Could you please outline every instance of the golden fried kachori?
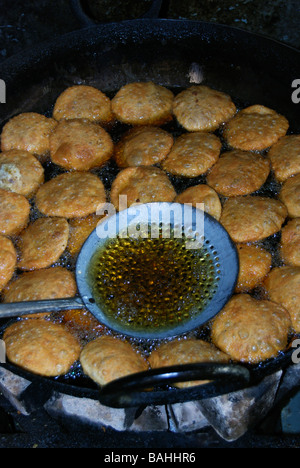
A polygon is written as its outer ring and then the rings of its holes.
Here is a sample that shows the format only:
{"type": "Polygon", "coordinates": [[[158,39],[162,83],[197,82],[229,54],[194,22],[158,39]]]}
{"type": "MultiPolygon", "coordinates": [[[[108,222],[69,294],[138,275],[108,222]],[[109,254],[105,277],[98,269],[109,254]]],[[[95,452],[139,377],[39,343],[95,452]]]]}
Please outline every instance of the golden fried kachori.
{"type": "Polygon", "coordinates": [[[272,145],[268,152],[268,158],[270,159],[272,168],[274,172],[276,179],[280,182],[284,182],[288,178],[293,175],[300,173],[300,135],[295,134],[292,134],[281,137],[276,143],[272,145]]]}
{"type": "Polygon", "coordinates": [[[203,85],[192,85],[175,96],[173,104],[173,112],[179,124],[189,132],[200,131],[214,131],[222,124],[232,118],[236,112],[236,107],[228,94],[219,91],[203,85]]]}
{"type": "Polygon", "coordinates": [[[270,171],[270,164],[269,160],[261,156],[261,155],[239,150],[231,150],[223,153],[211,169],[210,169],[206,179],[208,184],[213,188],[221,195],[227,197],[242,195],[247,195],[259,189],[266,181],[270,171]]]}
{"type": "Polygon", "coordinates": [[[246,293],[234,295],[225,306],[212,321],[211,330],[211,338],[216,347],[231,356],[232,360],[251,363],[253,364],[277,356],[280,351],[284,350],[288,343],[288,339],[292,326],[290,315],[284,307],[277,303],[265,300],[258,300],[246,293]]]}
{"type": "Polygon", "coordinates": [[[192,132],[190,133],[185,133],[178,137],[169,153],[162,163],[161,165],[164,170],[174,175],[188,177],[196,177],[206,173],[208,169],[212,167],[216,162],[218,160],[222,145],[220,140],[216,135],[204,132],[192,132]]]}
{"type": "Polygon", "coordinates": [[[98,124],[88,121],[78,119],[76,120],[64,120],[60,121],[50,137],[50,154],[52,162],[68,170],[87,171],[94,168],[99,168],[109,161],[113,154],[113,142],[109,133],[98,124]]]}
{"type": "MultiPolygon", "coordinates": [[[[34,112],[21,113],[10,119],[3,127],[1,135],[0,174],[0,289],[2,303],[72,297],[78,292],[74,273],[75,257],[88,236],[104,218],[101,214],[109,200],[118,211],[134,204],[153,202],[173,202],[203,205],[206,212],[220,221],[236,244],[240,267],[235,293],[220,313],[207,325],[209,342],[187,336],[156,343],[148,359],[149,346],[113,336],[88,310],[67,310],[60,314],[44,313],[29,314],[5,332],[8,359],[31,372],[53,377],[66,373],[78,358],[84,373],[101,386],[123,376],[153,368],[192,362],[227,362],[231,360],[255,363],[274,357],[287,346],[290,331],[300,332],[299,292],[300,288],[299,243],[299,135],[287,135],[289,124],[287,119],[276,111],[261,105],[252,105],[238,111],[230,95],[202,85],[193,85],[175,95],[170,89],[152,82],[126,83],[111,99],[94,86],[76,85],[66,88],[56,99],[51,118],[34,112]],[[282,233],[274,253],[269,247],[273,240],[278,241],[282,233]]],[[[205,383],[200,381],[175,384],[179,387],[205,383]]]]}
{"type": "Polygon", "coordinates": [[[111,381],[122,377],[147,370],[149,366],[145,358],[127,341],[107,335],[103,335],[88,343],[81,352],[80,356],[80,360],[84,373],[101,386],[105,385],[111,381]]]}
{"type": "Polygon", "coordinates": [[[174,96],[172,92],[166,87],[150,82],[137,82],[129,83],[120,88],[111,101],[112,110],[116,118],[123,123],[131,125],[161,125],[173,119],[172,112],[172,105],[174,96]]]}
{"type": "Polygon", "coordinates": [[[29,202],[25,196],[17,193],[8,191],[0,188],[0,233],[9,236],[17,235],[25,228],[29,220],[30,210],[30,206],[29,202]]]}
{"type": "Polygon", "coordinates": [[[1,151],[7,151],[13,149],[25,150],[33,154],[43,160],[49,151],[49,139],[52,132],[58,123],[54,120],[36,112],[25,112],[12,117],[3,127],[1,135],[1,151]]]}
{"type": "Polygon", "coordinates": [[[285,264],[289,265],[300,266],[300,217],[289,220],[286,225],[282,228],[281,235],[281,240],[279,250],[281,258],[285,264]]]}
{"type": "Polygon", "coordinates": [[[106,192],[102,181],[97,175],[89,172],[74,171],[60,174],[41,185],[37,192],[35,199],[35,203],[38,210],[43,214],[47,216],[55,216],[68,218],[83,217],[96,212],[98,208],[106,202],[106,192]]]}
{"type": "Polygon", "coordinates": [[[285,117],[273,110],[261,105],[253,105],[239,111],[230,121],[226,123],[223,133],[225,140],[230,147],[243,150],[258,151],[266,149],[278,141],[281,137],[285,136],[289,127],[289,123],[285,117]]]}
{"type": "Polygon", "coordinates": [[[12,241],[7,236],[0,235],[0,291],[4,290],[3,289],[11,279],[15,271],[17,263],[17,253],[14,245],[12,241]]]}
{"type": "Polygon", "coordinates": [[[261,240],[279,232],[287,215],[287,210],[284,204],[278,200],[268,197],[247,195],[228,198],[225,202],[222,211],[220,222],[235,242],[249,242],[261,240]]]}
{"type": "Polygon", "coordinates": [[[105,126],[113,121],[113,115],[111,109],[111,100],[103,92],[93,86],[83,85],[75,85],[67,88],[57,97],[53,111],[53,118],[58,121],[65,119],[67,120],[78,119],[83,119],[98,123],[105,126]]]}
{"type": "Polygon", "coordinates": [[[300,217],[300,173],[296,175],[289,177],[283,184],[280,191],[279,196],[280,200],[283,202],[287,209],[289,217],[293,218],[300,217]]]}
{"type": "Polygon", "coordinates": [[[3,291],[3,301],[7,303],[25,301],[74,297],[77,291],[77,287],[75,277],[73,272],[61,266],[56,266],[43,269],[20,273],[15,279],[11,280],[3,291]]]}
{"type": "MultiPolygon", "coordinates": [[[[151,368],[156,368],[193,363],[227,363],[230,361],[230,357],[225,353],[216,348],[213,344],[196,338],[189,338],[187,339],[174,339],[160,345],[152,351],[148,359],[151,368]]],[[[185,388],[206,383],[209,381],[203,380],[201,381],[194,381],[178,382],[171,384],[179,388],[185,388]]]]}
{"type": "Polygon", "coordinates": [[[111,187],[110,198],[112,203],[117,210],[119,209],[119,197],[122,196],[127,197],[126,201],[127,207],[137,203],[164,202],[172,202],[176,196],[176,192],[171,182],[165,172],[158,168],[153,166],[139,166],[137,167],[129,167],[120,171],[114,180],[111,187]]]}
{"type": "Polygon", "coordinates": [[[297,334],[300,332],[300,267],[287,265],[273,268],[264,281],[264,286],[271,301],[273,301],[283,306],[289,313],[291,317],[293,327],[297,334]]]}
{"type": "Polygon", "coordinates": [[[0,188],[20,194],[29,198],[36,192],[38,188],[44,181],[44,168],[35,156],[26,151],[20,150],[11,150],[0,153],[0,188]]]}
{"type": "Polygon", "coordinates": [[[243,243],[236,245],[239,259],[239,270],[236,288],[235,287],[235,292],[247,292],[260,285],[271,269],[272,263],[272,254],[260,245],[243,243]]]}
{"type": "Polygon", "coordinates": [[[138,166],[146,166],[160,163],[169,153],[173,144],[173,136],[165,130],[154,126],[142,126],[140,127],[134,127],[124,134],[115,147],[114,157],[116,162],[119,167],[138,166]]]}
{"type": "Polygon", "coordinates": [[[74,256],[78,254],[84,242],[94,229],[96,229],[99,223],[104,217],[96,214],[92,214],[82,218],[74,218],[69,220],[69,236],[68,241],[67,248],[71,255],[74,256]]]}
{"type": "Polygon", "coordinates": [[[185,204],[190,204],[197,208],[197,204],[204,204],[203,210],[218,220],[220,219],[222,208],[221,202],[219,197],[215,190],[209,186],[205,184],[197,184],[197,185],[189,187],[175,197],[174,202],[185,204]]]}
{"type": "Polygon", "coordinates": [[[78,358],[80,354],[80,346],[77,340],[67,330],[63,325],[54,323],[48,320],[36,319],[28,320],[24,319],[16,322],[5,329],[3,339],[5,343],[7,356],[9,361],[26,370],[39,375],[50,377],[54,377],[67,373],[78,358]]]}
{"type": "Polygon", "coordinates": [[[63,218],[42,217],[29,224],[27,228],[19,234],[18,241],[19,257],[18,264],[18,268],[22,270],[33,270],[47,267],[58,261],[60,257],[65,250],[68,242],[69,232],[69,226],[67,220],[63,218]]]}

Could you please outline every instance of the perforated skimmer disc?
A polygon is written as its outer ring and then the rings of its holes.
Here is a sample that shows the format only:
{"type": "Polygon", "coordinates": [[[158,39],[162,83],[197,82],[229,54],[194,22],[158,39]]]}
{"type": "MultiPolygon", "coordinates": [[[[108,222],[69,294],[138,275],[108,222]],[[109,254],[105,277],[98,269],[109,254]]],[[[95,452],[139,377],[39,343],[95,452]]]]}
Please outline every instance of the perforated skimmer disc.
{"type": "Polygon", "coordinates": [[[208,214],[187,204],[169,203],[149,203],[132,206],[103,220],[92,233],[83,245],[76,264],[76,276],[79,292],[84,305],[101,323],[117,332],[139,338],[159,339],[185,333],[202,325],[219,312],[233,294],[238,274],[238,255],[234,244],[221,224],[208,214]]]}

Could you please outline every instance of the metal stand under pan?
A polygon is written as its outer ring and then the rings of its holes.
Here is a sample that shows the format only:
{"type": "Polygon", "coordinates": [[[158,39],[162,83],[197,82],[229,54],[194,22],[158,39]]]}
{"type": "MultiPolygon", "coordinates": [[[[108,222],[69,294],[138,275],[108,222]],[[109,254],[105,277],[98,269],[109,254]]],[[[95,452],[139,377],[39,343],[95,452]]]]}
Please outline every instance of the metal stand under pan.
{"type": "Polygon", "coordinates": [[[114,431],[134,434],[151,433],[191,434],[205,429],[212,429],[223,441],[232,442],[239,440],[250,430],[259,424],[285,395],[296,385],[300,386],[300,364],[292,364],[285,371],[284,368],[272,371],[272,361],[269,374],[246,388],[219,395],[184,402],[134,406],[122,408],[109,407],[99,401],[99,390],[95,387],[78,389],[59,381],[51,382],[20,370],[8,363],[0,364],[0,389],[3,395],[18,412],[28,419],[37,412],[44,411],[53,419],[68,425],[68,430],[72,431],[72,427],[87,427],[93,431],[103,431],[103,427],[114,431]]]}

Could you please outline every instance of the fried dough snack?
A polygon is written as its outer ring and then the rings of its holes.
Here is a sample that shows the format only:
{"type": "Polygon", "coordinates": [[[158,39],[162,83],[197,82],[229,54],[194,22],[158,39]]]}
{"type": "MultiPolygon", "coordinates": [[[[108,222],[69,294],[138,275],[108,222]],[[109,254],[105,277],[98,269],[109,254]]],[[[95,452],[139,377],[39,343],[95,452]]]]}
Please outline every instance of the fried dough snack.
{"type": "Polygon", "coordinates": [[[288,222],[282,229],[281,235],[280,254],[283,261],[286,265],[300,266],[300,217],[289,220],[288,222]]]}
{"type": "Polygon", "coordinates": [[[161,169],[150,166],[140,166],[138,167],[129,167],[124,169],[117,175],[112,184],[110,195],[111,201],[117,210],[119,210],[119,196],[127,196],[127,207],[137,203],[164,202],[172,202],[177,194],[171,182],[166,174],[161,169]]]}
{"type": "MultiPolygon", "coordinates": [[[[0,289],[3,303],[72,297],[78,292],[73,268],[75,259],[87,237],[106,216],[99,215],[108,200],[119,211],[120,196],[127,197],[127,206],[152,202],[172,202],[204,205],[204,211],[219,220],[237,246],[240,268],[235,294],[211,323],[211,343],[186,337],[159,344],[146,360],[141,342],[138,351],[128,340],[116,338],[87,310],[68,310],[55,317],[61,325],[49,321],[51,312],[29,315],[5,331],[9,359],[20,367],[44,376],[56,376],[66,373],[79,357],[84,373],[101,386],[120,377],[149,369],[149,361],[153,368],[191,362],[228,362],[232,360],[255,363],[277,356],[286,346],[290,331],[300,332],[299,290],[299,240],[300,198],[299,135],[287,135],[289,124],[287,119],[274,110],[261,105],[254,105],[238,111],[230,96],[207,86],[193,85],[175,95],[167,88],[149,81],[125,84],[111,99],[93,86],[77,85],[68,87],[57,97],[51,118],[34,112],[25,112],[10,119],[2,128],[0,162],[0,289]],[[281,240],[275,256],[284,263],[276,269],[272,263],[274,258],[264,245],[267,238],[281,232],[281,240]],[[267,189],[269,180],[282,188],[273,198],[255,193],[267,189]],[[258,291],[266,294],[263,300],[253,299],[258,291]]],[[[175,384],[179,387],[199,385],[202,381],[175,384]]]]}
{"type": "MultiPolygon", "coordinates": [[[[202,340],[189,338],[191,339],[175,339],[160,345],[153,351],[151,353],[148,359],[151,368],[157,368],[182,364],[197,363],[227,363],[231,360],[229,356],[218,349],[212,344],[202,340]]],[[[179,388],[186,388],[207,383],[209,380],[204,380],[200,381],[175,382],[173,385],[179,388]]]]}
{"type": "Polygon", "coordinates": [[[49,138],[58,123],[53,119],[35,112],[25,112],[17,115],[10,119],[3,127],[1,135],[1,151],[7,151],[13,149],[25,150],[37,156],[40,160],[44,160],[45,155],[49,152],[49,138]]]}
{"type": "Polygon", "coordinates": [[[219,197],[215,190],[209,186],[205,184],[197,184],[197,185],[189,187],[182,192],[183,193],[178,194],[174,200],[174,202],[185,204],[192,204],[192,206],[197,207],[197,204],[204,204],[204,211],[212,216],[219,221],[221,215],[222,207],[219,197]]]}
{"type": "Polygon", "coordinates": [[[57,261],[65,250],[68,242],[69,232],[69,226],[67,221],[63,218],[42,217],[32,223],[19,235],[18,242],[18,246],[20,253],[20,257],[18,261],[18,268],[22,270],[34,270],[48,267],[57,261]]]}
{"type": "Polygon", "coordinates": [[[287,210],[284,204],[278,200],[260,196],[240,196],[228,198],[224,204],[220,220],[221,223],[235,242],[251,242],[261,240],[279,231],[287,215],[287,210]]]}
{"type": "Polygon", "coordinates": [[[88,237],[94,229],[96,229],[99,223],[106,216],[101,216],[96,214],[92,214],[82,218],[74,218],[69,220],[69,236],[68,241],[67,248],[71,255],[74,256],[78,254],[83,244],[88,237]]]}
{"type": "Polygon", "coordinates": [[[207,183],[218,193],[223,196],[228,197],[243,195],[247,195],[259,189],[266,181],[270,171],[270,164],[269,160],[257,154],[239,150],[234,150],[232,151],[224,152],[218,160],[210,170],[207,176],[207,183]]]}
{"type": "Polygon", "coordinates": [[[258,151],[266,149],[278,141],[281,137],[285,136],[290,124],[285,117],[273,110],[261,105],[253,105],[238,112],[225,126],[223,136],[230,147],[243,150],[258,151]]]}
{"type": "Polygon", "coordinates": [[[9,236],[18,235],[27,225],[29,220],[30,210],[30,205],[26,197],[23,195],[8,191],[0,188],[0,233],[9,236]]]}
{"type": "Polygon", "coordinates": [[[75,85],[67,88],[59,95],[55,103],[53,111],[53,118],[58,121],[62,120],[83,119],[100,124],[105,126],[109,124],[113,121],[113,115],[111,109],[111,101],[103,92],[93,86],[81,85],[75,85]]]}
{"type": "Polygon", "coordinates": [[[279,196],[280,200],[283,202],[287,209],[289,217],[293,218],[300,217],[300,173],[290,177],[283,183],[279,196]]]}
{"type": "Polygon", "coordinates": [[[132,125],[161,125],[173,119],[172,112],[172,106],[174,95],[169,89],[151,82],[135,82],[124,85],[116,94],[112,99],[111,103],[113,112],[117,119],[124,123],[132,125]]]}
{"type": "Polygon", "coordinates": [[[59,166],[68,170],[87,171],[94,168],[99,168],[109,161],[113,154],[113,144],[112,139],[108,132],[99,125],[89,121],[81,120],[64,120],[60,121],[50,137],[50,156],[52,161],[59,166]]]}
{"type": "Polygon", "coordinates": [[[122,168],[132,166],[147,166],[159,163],[166,158],[172,148],[173,142],[173,136],[166,131],[158,127],[152,126],[143,126],[139,127],[135,127],[126,132],[121,139],[115,146],[114,158],[118,166],[122,168]]]}
{"type": "Polygon", "coordinates": [[[291,317],[293,327],[297,334],[300,332],[300,267],[287,265],[287,266],[276,267],[272,269],[264,281],[264,286],[271,301],[273,301],[283,306],[289,313],[291,317]]]}
{"type": "Polygon", "coordinates": [[[211,335],[212,341],[217,347],[237,361],[252,363],[256,363],[277,356],[279,352],[287,346],[288,340],[288,336],[292,328],[291,318],[287,310],[279,304],[265,300],[257,300],[253,298],[248,294],[235,294],[213,320],[211,328],[211,335]]]}
{"type": "Polygon", "coordinates": [[[268,158],[270,159],[272,168],[274,170],[275,176],[279,182],[283,182],[291,176],[296,174],[300,172],[300,135],[291,134],[284,136],[278,140],[278,142],[271,146],[270,150],[268,152],[268,158]]]}
{"type": "Polygon", "coordinates": [[[222,145],[220,140],[216,135],[204,132],[195,132],[193,133],[185,133],[178,137],[166,158],[161,165],[164,170],[174,175],[188,177],[196,177],[206,173],[218,160],[222,145]]]}
{"type": "Polygon", "coordinates": [[[226,122],[233,117],[236,112],[236,107],[229,96],[227,94],[202,85],[194,85],[182,91],[174,98],[173,107],[173,112],[180,125],[190,132],[199,131],[214,131],[222,124],[226,122]]]}
{"type": "Polygon", "coordinates": [[[4,290],[4,303],[26,301],[49,299],[72,297],[76,295],[77,289],[74,273],[61,266],[57,266],[23,273],[9,283],[4,290]]]}
{"type": "Polygon", "coordinates": [[[14,245],[12,241],[8,238],[6,236],[0,235],[0,293],[11,279],[15,271],[17,263],[17,253],[14,245]]]}
{"type": "Polygon", "coordinates": [[[39,375],[50,377],[66,374],[74,363],[79,358],[80,350],[80,346],[77,340],[67,331],[65,327],[47,320],[37,319],[22,320],[15,323],[6,328],[3,338],[6,346],[6,350],[9,361],[26,370],[39,375]]]}
{"type": "Polygon", "coordinates": [[[44,168],[38,160],[37,158],[27,151],[13,149],[2,153],[0,153],[0,188],[23,195],[28,198],[35,194],[40,185],[44,182],[44,168]]]}
{"type": "Polygon", "coordinates": [[[35,203],[38,210],[43,214],[47,216],[53,216],[69,218],[83,217],[96,212],[99,207],[106,202],[106,195],[103,183],[97,175],[87,172],[83,173],[76,171],[61,174],[46,182],[39,188],[35,198],[35,203]]]}
{"type": "Polygon", "coordinates": [[[80,355],[80,361],[84,371],[89,377],[101,386],[106,384],[113,380],[129,375],[147,370],[150,367],[144,357],[134,349],[130,343],[107,335],[104,335],[90,342],[85,346],[80,355]]]}
{"type": "Polygon", "coordinates": [[[248,292],[259,285],[260,285],[271,269],[272,263],[272,254],[259,245],[251,244],[240,244],[236,245],[239,258],[239,271],[237,283],[235,290],[235,292],[248,292]]]}

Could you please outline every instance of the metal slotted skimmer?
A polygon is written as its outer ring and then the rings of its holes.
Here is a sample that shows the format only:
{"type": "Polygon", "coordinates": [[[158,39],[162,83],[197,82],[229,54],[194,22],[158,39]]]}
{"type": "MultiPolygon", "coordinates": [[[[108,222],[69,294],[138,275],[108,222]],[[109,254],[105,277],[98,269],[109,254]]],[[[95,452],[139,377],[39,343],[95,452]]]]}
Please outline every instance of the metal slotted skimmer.
{"type": "Polygon", "coordinates": [[[158,339],[179,335],[195,329],[208,321],[219,312],[232,295],[236,284],[239,268],[237,251],[227,232],[218,221],[203,211],[188,204],[168,203],[149,203],[136,205],[105,218],[91,234],[84,244],[77,258],[75,273],[79,294],[76,298],[56,299],[0,304],[0,318],[20,316],[33,313],[85,308],[91,312],[100,323],[117,332],[137,338],[158,339]]]}

